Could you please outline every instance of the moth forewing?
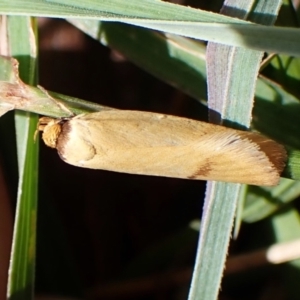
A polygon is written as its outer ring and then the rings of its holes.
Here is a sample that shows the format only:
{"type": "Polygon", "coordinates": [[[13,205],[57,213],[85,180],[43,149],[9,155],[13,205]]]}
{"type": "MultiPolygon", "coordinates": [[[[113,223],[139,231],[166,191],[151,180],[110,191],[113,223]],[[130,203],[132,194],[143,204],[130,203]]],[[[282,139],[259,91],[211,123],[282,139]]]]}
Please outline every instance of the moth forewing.
{"type": "Polygon", "coordinates": [[[44,132],[51,132],[51,126],[60,124],[62,130],[57,134],[56,147],[61,158],[66,162],[76,166],[94,169],[101,169],[128,173],[194,179],[225,181],[261,185],[277,185],[287,156],[284,147],[274,141],[254,133],[239,131],[203,122],[172,116],[147,112],[112,110],[88,114],[80,115],[64,122],[49,124],[49,128],[45,127],[44,132]]]}

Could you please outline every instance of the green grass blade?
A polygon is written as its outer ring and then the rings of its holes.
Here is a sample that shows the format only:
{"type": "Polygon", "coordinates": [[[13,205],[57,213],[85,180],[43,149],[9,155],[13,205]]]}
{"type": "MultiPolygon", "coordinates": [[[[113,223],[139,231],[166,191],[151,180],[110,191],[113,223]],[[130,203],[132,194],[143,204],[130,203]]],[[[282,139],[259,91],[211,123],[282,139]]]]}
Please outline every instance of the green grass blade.
{"type": "MultiPolygon", "coordinates": [[[[16,112],[15,118],[19,172],[19,176],[18,195],[12,249],[9,275],[8,290],[7,294],[9,299],[33,299],[34,291],[35,257],[36,233],[37,204],[38,192],[37,188],[38,184],[38,154],[39,144],[34,142],[33,138],[38,118],[37,115],[24,112],[16,112]]],[[[36,53],[36,43],[34,35],[36,23],[28,17],[8,17],[8,34],[11,54],[19,58],[21,65],[21,76],[24,81],[33,84],[36,82],[36,63],[35,59],[36,53]]]]}
{"type": "Polygon", "coordinates": [[[286,179],[282,179],[281,184],[277,186],[272,188],[264,187],[256,187],[252,186],[249,188],[242,216],[243,220],[244,221],[249,223],[256,222],[265,218],[286,207],[288,203],[290,203],[298,197],[300,193],[300,182],[286,179]]]}
{"type": "Polygon", "coordinates": [[[229,203],[234,199],[239,197],[239,189],[236,188],[242,185],[220,183],[216,186],[212,185],[207,185],[207,195],[213,196],[216,198],[209,202],[207,200],[204,209],[206,214],[202,217],[200,234],[197,255],[194,268],[192,283],[189,296],[189,300],[204,299],[216,299],[220,286],[221,279],[224,267],[225,259],[229,240],[229,236],[231,232],[235,213],[235,203],[229,203]]]}
{"type": "Polygon", "coordinates": [[[285,53],[296,56],[300,56],[300,30],[295,28],[276,27],[257,25],[244,21],[222,15],[182,6],[161,1],[143,0],[144,1],[134,0],[130,1],[130,4],[121,0],[103,1],[92,0],[83,2],[78,0],[51,1],[31,0],[26,1],[18,0],[5,0],[0,2],[0,13],[4,14],[25,15],[70,18],[80,18],[122,22],[161,31],[203,40],[216,42],[228,45],[248,48],[256,50],[285,53]]]}
{"type": "Polygon", "coordinates": [[[34,145],[29,141],[34,134],[36,128],[37,116],[32,117],[30,113],[19,113],[16,117],[17,130],[19,137],[18,141],[19,149],[22,147],[26,153],[20,153],[24,156],[24,160],[19,180],[18,202],[16,210],[16,217],[14,231],[13,243],[10,268],[8,290],[8,299],[33,299],[34,289],[35,259],[36,234],[37,200],[37,180],[38,175],[37,171],[38,167],[38,144],[34,145]],[[22,131],[27,135],[23,136],[23,145],[21,145],[22,140],[20,139],[22,131]],[[26,142],[24,136],[28,138],[26,142]]]}
{"type": "MultiPolygon", "coordinates": [[[[257,77],[262,53],[239,48],[232,48],[222,45],[210,44],[207,51],[208,87],[208,93],[209,97],[208,102],[211,113],[210,119],[214,122],[219,124],[223,120],[235,127],[239,126],[246,127],[250,126],[254,94],[255,94],[255,84],[257,77]],[[243,72],[246,68],[247,72],[243,72]]],[[[241,188],[241,184],[231,184],[219,182],[208,182],[198,248],[196,261],[194,269],[191,288],[189,296],[189,300],[203,299],[207,300],[216,299],[219,291],[231,234],[241,188]]],[[[236,13],[237,16],[245,18],[253,10],[260,14],[273,15],[273,19],[263,18],[256,20],[261,23],[270,23],[274,21],[280,2],[276,2],[276,6],[260,6],[264,1],[254,3],[250,1],[240,1],[234,5],[234,1],[228,1],[223,9],[225,13],[231,14],[236,13]],[[241,10],[246,15],[240,16],[241,10]],[[231,9],[227,11],[228,5],[231,9]]]]}

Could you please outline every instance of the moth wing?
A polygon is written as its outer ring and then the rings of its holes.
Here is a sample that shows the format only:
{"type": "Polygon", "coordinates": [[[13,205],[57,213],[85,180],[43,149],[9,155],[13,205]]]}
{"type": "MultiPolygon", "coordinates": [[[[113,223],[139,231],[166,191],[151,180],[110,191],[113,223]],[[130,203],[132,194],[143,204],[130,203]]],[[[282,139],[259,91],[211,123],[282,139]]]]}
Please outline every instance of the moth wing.
{"type": "Polygon", "coordinates": [[[59,142],[58,150],[63,160],[74,165],[88,168],[109,170],[137,174],[164,176],[171,177],[236,182],[261,185],[273,185],[278,183],[279,177],[279,169],[283,168],[282,146],[257,134],[233,130],[223,127],[187,119],[150,113],[126,111],[109,111],[79,116],[66,123],[63,128],[63,134],[58,138],[64,142],[59,142]],[[265,153],[273,149],[269,155],[265,153]]]}

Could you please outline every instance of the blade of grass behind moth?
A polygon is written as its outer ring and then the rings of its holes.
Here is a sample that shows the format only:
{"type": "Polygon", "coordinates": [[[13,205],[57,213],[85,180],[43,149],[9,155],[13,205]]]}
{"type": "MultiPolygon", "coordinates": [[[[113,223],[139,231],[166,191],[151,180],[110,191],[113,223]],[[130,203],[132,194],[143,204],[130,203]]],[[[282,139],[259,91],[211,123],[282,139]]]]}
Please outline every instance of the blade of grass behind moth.
{"type": "MultiPolygon", "coordinates": [[[[237,46],[242,46],[257,50],[267,50],[271,52],[278,52],[273,50],[274,43],[286,53],[294,55],[299,55],[299,43],[295,37],[282,41],[282,38],[285,39],[289,36],[288,32],[282,32],[276,37],[273,32],[269,32],[271,27],[249,26],[247,22],[237,19],[232,19],[232,23],[228,27],[226,23],[230,18],[226,16],[218,15],[201,10],[162,1],[158,1],[144,0],[145,1],[134,0],[130,1],[130,5],[122,0],[103,0],[100,2],[96,0],[88,0],[84,1],[78,0],[49,0],[50,3],[62,4],[66,7],[74,9],[75,17],[78,13],[87,14],[98,14],[98,19],[113,18],[117,21],[161,31],[204,40],[213,41],[228,45],[237,46]],[[281,42],[277,44],[277,39],[281,39],[281,42]],[[214,20],[210,23],[213,18],[214,20]]],[[[293,34],[300,35],[297,29],[293,34]]]]}
{"type": "MultiPolygon", "coordinates": [[[[214,44],[208,44],[207,57],[209,104],[211,111],[210,117],[213,122],[219,123],[223,120],[228,120],[227,125],[250,127],[251,115],[255,90],[255,85],[262,53],[240,48],[236,48],[214,44]]],[[[207,191],[201,225],[200,237],[190,293],[189,300],[204,299],[216,299],[219,291],[235,213],[241,185],[239,184],[208,182],[207,191]]],[[[222,10],[226,14],[233,14],[240,18],[248,18],[259,23],[272,24],[275,20],[281,1],[274,1],[268,6],[262,1],[240,1],[228,0],[222,10]]]]}
{"type": "Polygon", "coordinates": [[[46,1],[34,0],[2,0],[0,3],[0,13],[7,14],[68,18],[77,17],[75,18],[95,19],[107,21],[111,21],[122,22],[156,30],[203,40],[217,42],[238,47],[245,47],[257,50],[267,50],[270,52],[281,52],[297,56],[300,56],[300,30],[293,28],[275,27],[255,25],[235,18],[231,18],[226,16],[184,6],[161,1],[143,0],[145,1],[133,0],[129,3],[121,0],[89,0],[84,1],[78,0],[51,0],[46,1]]]}
{"type": "MultiPolygon", "coordinates": [[[[39,145],[38,141],[34,142],[33,138],[38,118],[37,115],[18,111],[15,116],[17,147],[19,171],[19,176],[18,195],[11,258],[10,264],[8,288],[7,295],[9,299],[33,299],[34,291],[35,257],[36,235],[37,202],[38,176],[38,151],[39,145]]],[[[20,71],[21,77],[25,82],[33,84],[36,82],[36,41],[35,37],[36,31],[36,22],[28,17],[8,17],[8,35],[11,52],[10,54],[19,58],[20,64],[20,71]]]]}
{"type": "Polygon", "coordinates": [[[299,182],[294,180],[282,179],[280,185],[270,188],[271,187],[266,187],[250,186],[248,193],[245,200],[245,205],[242,214],[243,221],[250,223],[256,222],[268,217],[281,209],[285,207],[299,196],[299,182]]]}

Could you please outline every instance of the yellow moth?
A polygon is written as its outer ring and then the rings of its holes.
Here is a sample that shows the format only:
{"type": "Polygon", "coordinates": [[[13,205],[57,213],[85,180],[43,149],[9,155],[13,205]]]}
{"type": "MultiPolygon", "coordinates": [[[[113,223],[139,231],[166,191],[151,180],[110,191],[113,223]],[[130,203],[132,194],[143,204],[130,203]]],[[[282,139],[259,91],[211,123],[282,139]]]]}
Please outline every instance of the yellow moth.
{"type": "Polygon", "coordinates": [[[156,113],[136,111],[108,110],[99,112],[79,115],[68,119],[54,119],[46,117],[41,118],[38,129],[43,132],[42,137],[46,145],[57,149],[59,156],[66,162],[72,165],[85,168],[109,170],[119,172],[190,179],[208,180],[243,183],[257,185],[265,185],[269,186],[278,184],[280,176],[285,164],[286,152],[283,146],[272,140],[255,133],[235,130],[216,125],[189,119],[156,113]]]}

